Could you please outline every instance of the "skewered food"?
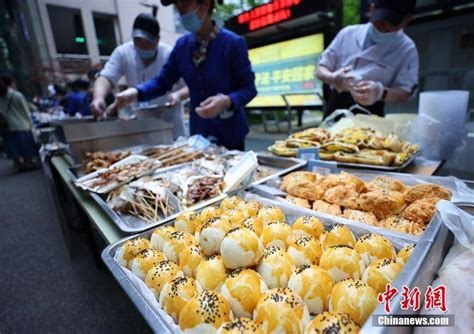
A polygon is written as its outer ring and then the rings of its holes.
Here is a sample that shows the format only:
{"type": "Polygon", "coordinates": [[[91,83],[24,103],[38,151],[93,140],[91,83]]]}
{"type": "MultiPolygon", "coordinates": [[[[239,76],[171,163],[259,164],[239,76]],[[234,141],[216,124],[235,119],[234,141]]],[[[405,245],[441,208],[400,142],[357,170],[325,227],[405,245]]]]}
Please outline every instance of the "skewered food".
{"type": "Polygon", "coordinates": [[[128,151],[112,152],[104,152],[100,151],[92,152],[86,152],[86,160],[83,162],[85,174],[89,174],[101,169],[110,167],[113,164],[127,157],[132,153],[129,149],[128,151]]]}

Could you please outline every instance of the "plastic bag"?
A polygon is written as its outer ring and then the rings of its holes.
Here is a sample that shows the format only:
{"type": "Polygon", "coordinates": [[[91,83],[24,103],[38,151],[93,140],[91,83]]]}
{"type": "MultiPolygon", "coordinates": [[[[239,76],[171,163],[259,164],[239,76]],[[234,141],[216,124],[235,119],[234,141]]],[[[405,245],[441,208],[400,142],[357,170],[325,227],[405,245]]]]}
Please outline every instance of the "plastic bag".
{"type": "MultiPolygon", "coordinates": [[[[447,314],[454,314],[454,327],[420,327],[415,329],[414,333],[418,334],[447,333],[468,333],[472,332],[472,311],[474,304],[474,217],[453,205],[452,203],[443,200],[438,203],[437,208],[441,215],[443,223],[452,231],[455,237],[455,241],[438,272],[438,277],[431,285],[434,287],[442,285],[446,286],[446,298],[447,314]]],[[[423,309],[420,314],[425,315],[430,314],[445,314],[436,308],[430,311],[423,309]]]]}

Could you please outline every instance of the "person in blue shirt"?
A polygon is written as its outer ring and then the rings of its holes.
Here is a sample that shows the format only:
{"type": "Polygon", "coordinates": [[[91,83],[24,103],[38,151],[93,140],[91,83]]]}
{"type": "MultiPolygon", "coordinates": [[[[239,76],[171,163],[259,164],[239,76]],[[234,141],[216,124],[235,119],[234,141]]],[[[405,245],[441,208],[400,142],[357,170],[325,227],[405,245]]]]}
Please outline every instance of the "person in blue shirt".
{"type": "Polygon", "coordinates": [[[191,101],[190,126],[190,135],[199,134],[204,136],[212,141],[229,149],[235,149],[244,150],[245,137],[248,132],[248,125],[244,109],[245,105],[253,99],[257,93],[254,82],[255,76],[252,70],[245,41],[239,36],[228,30],[220,27],[212,20],[212,13],[215,5],[214,0],[161,0],[164,6],[174,3],[181,17],[182,25],[191,33],[185,35],[178,40],[167,62],[158,76],[142,84],[118,94],[114,103],[109,110],[122,108],[136,100],[143,101],[152,99],[164,94],[182,77],[188,87],[188,91],[172,94],[170,98],[170,105],[175,104],[189,96],[191,101]]]}
{"type": "Polygon", "coordinates": [[[68,93],[67,95],[65,111],[68,115],[73,117],[77,114],[81,114],[83,116],[88,116],[92,114],[89,107],[89,97],[88,90],[90,85],[88,81],[79,79],[78,79],[71,83],[72,92],[68,93]]]}

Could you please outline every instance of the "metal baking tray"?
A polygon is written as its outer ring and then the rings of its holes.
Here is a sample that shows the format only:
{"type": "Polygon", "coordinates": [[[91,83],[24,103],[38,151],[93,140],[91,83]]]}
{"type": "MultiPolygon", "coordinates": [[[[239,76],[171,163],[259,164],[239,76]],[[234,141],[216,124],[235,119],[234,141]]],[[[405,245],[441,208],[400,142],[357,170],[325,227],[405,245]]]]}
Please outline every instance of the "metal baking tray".
{"type": "MultiPolygon", "coordinates": [[[[138,233],[165,223],[176,218],[179,214],[179,212],[154,223],[150,224],[134,216],[119,214],[109,207],[103,196],[92,192],[89,193],[93,199],[102,209],[120,230],[126,233],[138,233]]],[[[283,175],[300,168],[306,165],[306,161],[299,159],[291,159],[262,155],[258,154],[257,157],[259,165],[276,169],[277,172],[269,176],[256,181],[250,184],[250,186],[254,186],[266,182],[271,179],[283,175]]],[[[192,164],[192,162],[182,164],[158,169],[154,173],[154,175],[168,172],[192,164]]],[[[185,210],[198,210],[203,207],[211,204],[220,199],[219,195],[218,197],[200,203],[185,210]]],[[[74,179],[76,177],[74,167],[70,167],[68,171],[74,179]]]]}
{"type": "Polygon", "coordinates": [[[336,162],[338,167],[345,167],[363,169],[377,170],[384,171],[393,172],[400,171],[406,168],[415,161],[416,158],[421,154],[421,150],[418,150],[418,151],[411,155],[411,157],[401,165],[399,166],[383,166],[367,164],[353,163],[340,162],[335,160],[327,160],[332,162],[336,162]]]}
{"type": "MultiPolygon", "coordinates": [[[[461,180],[454,177],[430,176],[415,175],[409,174],[389,172],[373,171],[345,170],[349,173],[360,178],[364,181],[368,181],[377,176],[388,176],[399,180],[408,185],[427,183],[437,184],[449,189],[452,193],[452,197],[450,201],[454,204],[460,207],[474,207],[474,192],[470,189],[468,185],[461,180]]],[[[289,205],[293,207],[299,208],[307,214],[315,215],[319,218],[328,217],[333,217],[331,215],[320,213],[311,209],[307,209],[299,207],[288,202],[283,198],[287,194],[276,187],[280,177],[274,177],[266,181],[266,184],[253,185],[250,191],[263,197],[279,201],[281,203],[289,205]]],[[[374,233],[381,233],[382,230],[388,231],[387,229],[373,226],[374,233]]],[[[418,236],[411,235],[399,232],[402,234],[409,236],[418,240],[418,236]]],[[[348,222],[354,222],[349,220],[345,219],[348,222]]]]}
{"type": "MultiPolygon", "coordinates": [[[[431,277],[420,277],[420,273],[434,275],[437,271],[442,261],[442,252],[438,252],[440,245],[447,245],[449,236],[438,213],[419,241],[415,242],[417,245],[411,257],[402,270],[393,285],[399,287],[403,285],[411,286],[416,283],[423,292],[431,281],[431,277]]],[[[136,235],[130,236],[106,247],[102,253],[102,259],[108,268],[148,323],[155,332],[160,333],[176,333],[176,327],[170,326],[169,321],[165,320],[166,316],[164,311],[149,302],[137,284],[131,279],[127,275],[123,268],[115,261],[114,256],[116,252],[126,241],[139,237],[150,238],[153,231],[149,230],[136,235]]],[[[403,244],[414,243],[413,240],[401,238],[394,238],[383,234],[395,244],[405,243],[403,244]]],[[[282,209],[287,215],[290,214],[308,215],[308,213],[292,207],[289,211],[282,209]]],[[[251,194],[251,200],[260,200],[264,205],[273,204],[271,200],[260,198],[257,195],[251,194]]],[[[357,237],[363,234],[372,232],[362,227],[358,230],[351,229],[357,237]]],[[[329,218],[321,218],[322,224],[329,225],[336,223],[336,220],[329,218]]],[[[244,200],[249,193],[243,192],[238,193],[244,200]]],[[[370,316],[364,327],[368,326],[371,321],[370,316]]],[[[381,308],[377,308],[373,314],[377,314],[377,311],[381,308]]],[[[172,221],[168,221],[166,225],[172,224],[172,221]]],[[[396,247],[397,253],[400,247],[396,247]]],[[[392,310],[392,314],[399,314],[393,312],[394,308],[392,310]]],[[[400,312],[399,308],[395,312],[400,312]]]]}

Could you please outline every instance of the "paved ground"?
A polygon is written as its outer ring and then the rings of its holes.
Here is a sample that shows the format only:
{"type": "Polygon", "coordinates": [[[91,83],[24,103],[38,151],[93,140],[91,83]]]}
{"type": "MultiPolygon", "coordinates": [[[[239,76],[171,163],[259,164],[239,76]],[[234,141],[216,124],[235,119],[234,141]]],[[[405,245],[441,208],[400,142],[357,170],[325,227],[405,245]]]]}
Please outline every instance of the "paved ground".
{"type": "Polygon", "coordinates": [[[59,226],[52,212],[51,204],[44,186],[42,171],[14,174],[10,163],[0,158],[0,265],[1,269],[0,300],[0,333],[113,333],[150,332],[149,327],[106,269],[98,269],[89,251],[77,239],[78,251],[74,257],[70,259],[64,244],[59,226]]]}

